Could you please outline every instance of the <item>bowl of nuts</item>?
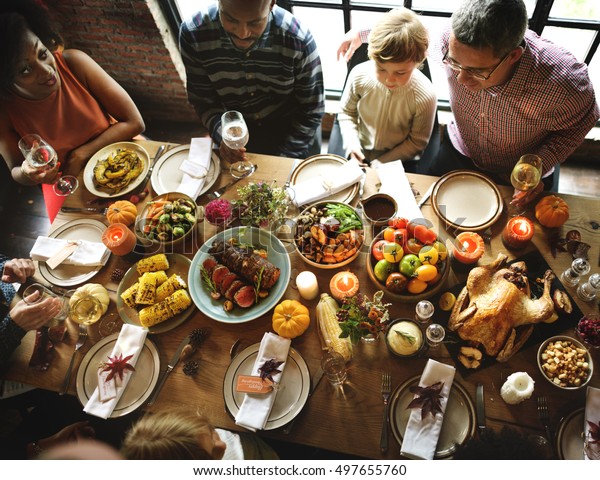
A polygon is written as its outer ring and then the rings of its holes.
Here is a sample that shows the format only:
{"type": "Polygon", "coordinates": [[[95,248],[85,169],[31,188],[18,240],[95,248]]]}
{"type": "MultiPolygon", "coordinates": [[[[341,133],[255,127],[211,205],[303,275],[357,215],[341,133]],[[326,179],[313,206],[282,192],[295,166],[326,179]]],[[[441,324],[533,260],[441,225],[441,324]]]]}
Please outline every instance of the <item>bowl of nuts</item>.
{"type": "Polygon", "coordinates": [[[593,362],[589,352],[583,344],[574,338],[567,336],[554,336],[544,341],[540,346],[538,352],[538,366],[544,377],[556,387],[565,390],[577,390],[587,385],[592,377],[593,371],[593,362]]]}

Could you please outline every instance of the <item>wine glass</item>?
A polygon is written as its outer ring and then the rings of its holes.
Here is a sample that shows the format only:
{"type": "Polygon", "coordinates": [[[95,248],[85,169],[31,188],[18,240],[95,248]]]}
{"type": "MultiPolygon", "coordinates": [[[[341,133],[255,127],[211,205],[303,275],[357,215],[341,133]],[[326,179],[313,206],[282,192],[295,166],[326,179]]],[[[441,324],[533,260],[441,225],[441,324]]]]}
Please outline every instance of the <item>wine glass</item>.
{"type": "MultiPolygon", "coordinates": [[[[542,168],[542,161],[539,156],[532,154],[524,154],[515,165],[511,174],[511,183],[515,189],[515,195],[518,191],[523,197],[528,192],[536,188],[541,180],[542,168]]],[[[514,197],[509,206],[509,216],[521,216],[525,211],[525,203],[514,205],[514,197]]]]}
{"type": "Polygon", "coordinates": [[[103,313],[103,308],[101,302],[95,297],[91,295],[85,295],[74,302],[69,311],[69,318],[78,324],[82,324],[88,326],[97,322],[101,317],[103,313]]]}
{"type": "MultiPolygon", "coordinates": [[[[50,145],[37,134],[27,134],[20,139],[18,145],[25,158],[25,160],[30,167],[39,170],[49,170],[55,167],[57,160],[57,154],[53,147],[50,145]]],[[[53,184],[53,189],[54,193],[60,196],[67,196],[74,192],[78,187],[78,182],[77,178],[71,175],[65,175],[59,177],[57,181],[53,184]]]]}
{"type": "MultiPolygon", "coordinates": [[[[247,143],[249,139],[249,135],[248,128],[242,114],[236,111],[228,111],[223,114],[221,119],[222,137],[223,142],[230,148],[234,150],[238,150],[244,147],[247,143]]],[[[247,160],[241,160],[232,164],[230,170],[231,175],[236,178],[242,178],[247,176],[253,172],[254,168],[253,164],[247,160]]]]}

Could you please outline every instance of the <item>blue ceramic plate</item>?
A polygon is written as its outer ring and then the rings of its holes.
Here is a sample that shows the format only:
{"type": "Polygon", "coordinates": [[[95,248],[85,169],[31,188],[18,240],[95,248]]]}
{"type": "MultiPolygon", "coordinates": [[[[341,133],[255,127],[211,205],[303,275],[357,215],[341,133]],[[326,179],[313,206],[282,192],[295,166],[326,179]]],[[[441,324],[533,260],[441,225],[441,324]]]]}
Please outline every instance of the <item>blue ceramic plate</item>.
{"type": "Polygon", "coordinates": [[[263,315],[275,307],[286,291],[290,279],[291,267],[288,253],[281,241],[268,231],[252,227],[236,227],[217,234],[205,242],[193,258],[188,276],[188,285],[192,299],[200,311],[209,317],[220,322],[229,323],[244,323],[255,319],[263,315]],[[212,299],[208,290],[202,283],[200,269],[205,259],[210,256],[208,252],[214,242],[218,240],[227,241],[235,237],[240,243],[251,244],[258,248],[266,249],[268,260],[281,270],[280,276],[277,282],[270,291],[269,295],[257,304],[245,309],[236,306],[232,311],[226,312],[223,308],[223,300],[216,300],[212,299]]]}

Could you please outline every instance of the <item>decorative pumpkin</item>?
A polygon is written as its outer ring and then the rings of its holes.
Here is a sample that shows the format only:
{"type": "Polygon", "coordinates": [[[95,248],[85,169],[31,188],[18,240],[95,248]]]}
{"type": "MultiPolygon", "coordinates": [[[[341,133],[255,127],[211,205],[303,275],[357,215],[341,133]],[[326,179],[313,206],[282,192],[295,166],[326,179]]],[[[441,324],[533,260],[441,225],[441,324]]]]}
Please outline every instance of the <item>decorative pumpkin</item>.
{"type": "Polygon", "coordinates": [[[137,215],[137,206],[128,200],[119,200],[109,206],[107,210],[106,216],[110,224],[119,223],[129,226],[135,222],[137,215]]]}
{"type": "Polygon", "coordinates": [[[569,208],[567,203],[560,197],[553,195],[549,195],[542,198],[535,207],[535,215],[540,224],[549,228],[561,227],[569,218],[569,208]]]}
{"type": "Polygon", "coordinates": [[[110,303],[110,300],[108,292],[104,286],[100,284],[94,283],[88,283],[76,289],[76,290],[71,297],[69,303],[70,308],[80,299],[86,296],[92,296],[98,299],[102,305],[102,314],[106,313],[107,310],[110,303]]]}
{"type": "Polygon", "coordinates": [[[308,308],[296,300],[285,300],[275,307],[272,319],[272,325],[275,332],[282,337],[287,338],[294,338],[304,333],[307,329],[310,323],[310,317],[308,308]]]}

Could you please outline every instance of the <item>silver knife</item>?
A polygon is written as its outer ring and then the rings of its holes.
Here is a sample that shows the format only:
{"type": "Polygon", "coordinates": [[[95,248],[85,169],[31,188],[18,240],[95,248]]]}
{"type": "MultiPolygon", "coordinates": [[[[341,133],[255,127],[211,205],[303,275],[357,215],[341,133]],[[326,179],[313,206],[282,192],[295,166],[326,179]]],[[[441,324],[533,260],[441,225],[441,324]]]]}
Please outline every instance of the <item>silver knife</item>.
{"type": "Polygon", "coordinates": [[[163,143],[158,149],[150,165],[150,167],[144,179],[140,184],[140,188],[144,188],[149,179],[150,179],[152,172],[157,160],[159,159],[166,147],[163,143]]]}
{"type": "Polygon", "coordinates": [[[88,213],[101,213],[101,214],[106,212],[106,207],[72,207],[64,206],[60,208],[60,211],[64,213],[77,213],[81,212],[88,213]]]}
{"type": "MultiPolygon", "coordinates": [[[[311,385],[309,391],[308,396],[311,396],[314,391],[319,383],[324,373],[320,365],[317,371],[311,380],[311,385]]],[[[296,416],[286,425],[282,431],[286,435],[290,433],[293,427],[295,421],[298,417],[296,416]]]]}
{"type": "Polygon", "coordinates": [[[476,392],[476,413],[478,429],[480,435],[485,431],[486,427],[485,407],[484,394],[484,389],[483,384],[478,384],[476,392]]]}
{"type": "MultiPolygon", "coordinates": [[[[208,194],[207,197],[210,201],[218,198],[222,196],[225,191],[238,182],[243,179],[246,178],[257,170],[258,166],[257,164],[253,164],[253,169],[250,173],[242,177],[236,178],[228,183],[224,186],[213,192],[208,194]]],[[[197,203],[203,194],[202,194],[196,198],[197,203]]]]}
{"type": "Polygon", "coordinates": [[[434,181],[429,187],[425,193],[421,198],[417,204],[417,205],[420,209],[424,204],[430,197],[432,193],[435,183],[434,181]]]}
{"type": "Polygon", "coordinates": [[[157,398],[168,376],[173,370],[178,363],[181,357],[181,353],[185,346],[189,344],[190,340],[188,335],[181,342],[172,358],[168,363],[167,368],[163,373],[158,383],[147,404],[148,407],[153,404],[157,398]]]}
{"type": "Polygon", "coordinates": [[[299,159],[294,159],[287,179],[285,183],[283,188],[286,189],[290,186],[290,184],[293,173],[297,166],[300,161],[299,159]]]}

